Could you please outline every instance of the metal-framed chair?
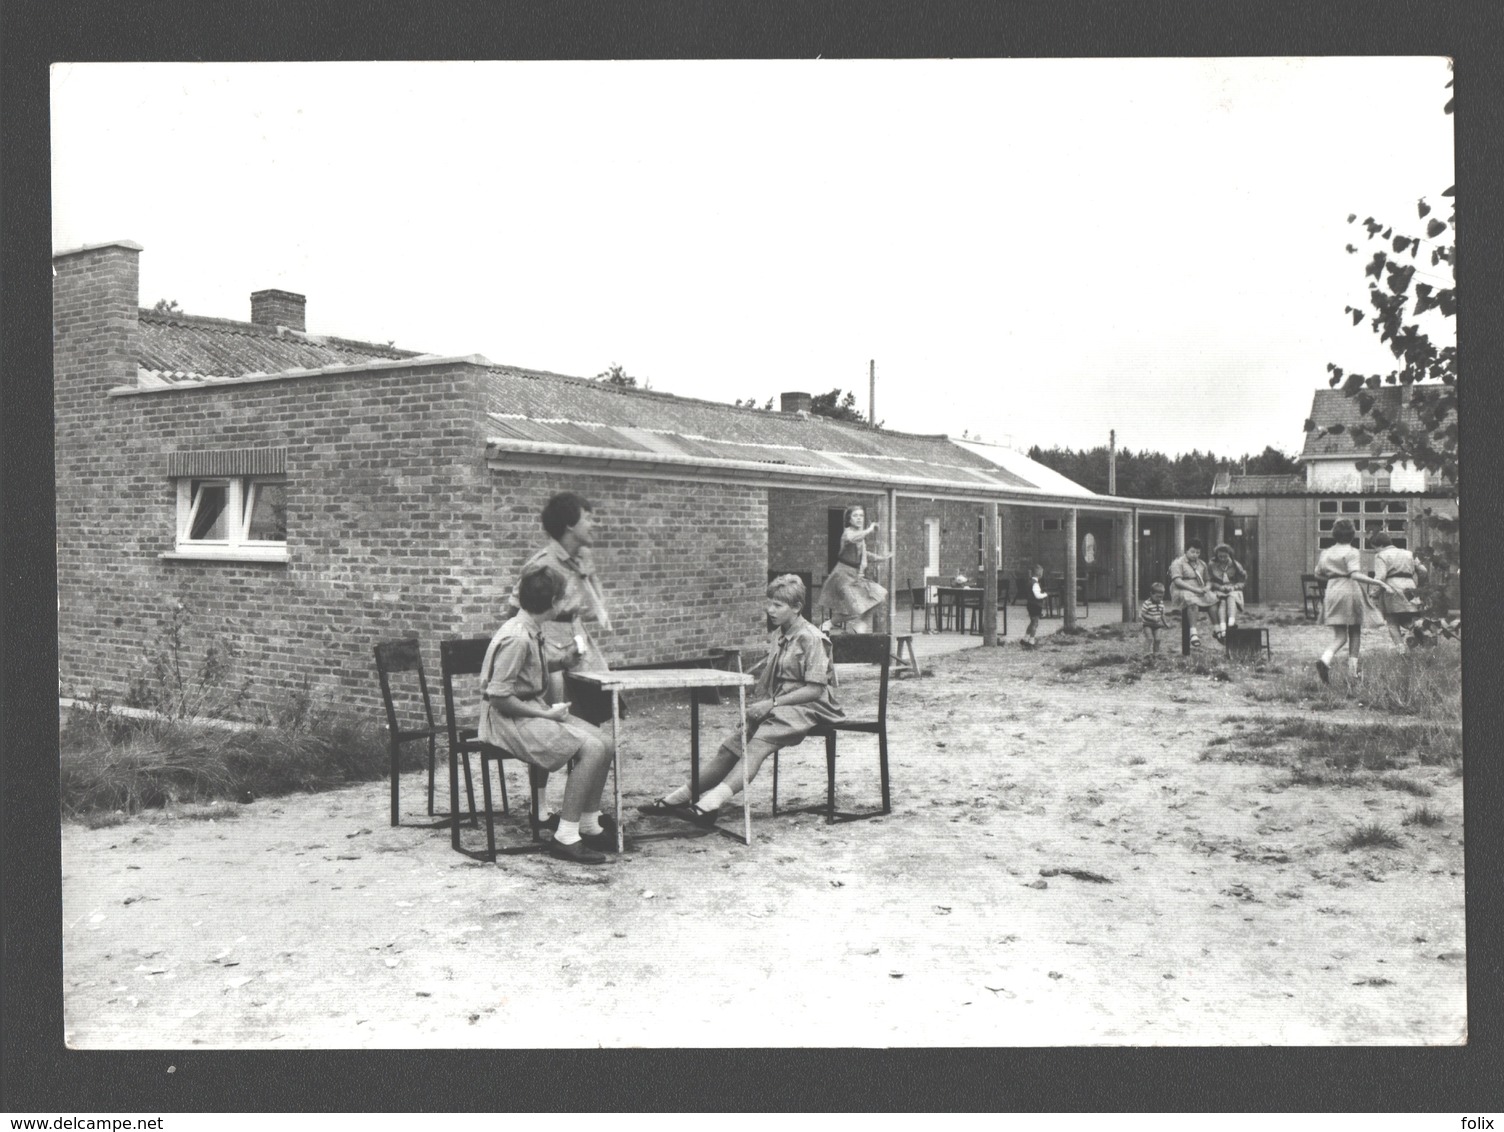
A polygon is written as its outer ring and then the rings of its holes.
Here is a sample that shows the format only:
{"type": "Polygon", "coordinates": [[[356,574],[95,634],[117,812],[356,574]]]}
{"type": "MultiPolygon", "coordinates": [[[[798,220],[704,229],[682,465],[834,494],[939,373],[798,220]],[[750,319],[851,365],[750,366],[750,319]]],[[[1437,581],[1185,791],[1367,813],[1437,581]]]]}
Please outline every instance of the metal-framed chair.
{"type": "Polygon", "coordinates": [[[909,630],[911,635],[916,631],[915,620],[919,609],[923,608],[924,620],[924,633],[930,633],[930,605],[928,599],[928,586],[915,587],[910,577],[906,582],[905,592],[908,597],[910,608],[910,625],[909,630]]]}
{"type": "MultiPolygon", "coordinates": [[[[504,762],[508,759],[525,760],[501,747],[481,741],[473,730],[462,730],[457,726],[453,684],[457,676],[480,676],[490,641],[488,637],[448,639],[440,643],[442,683],[452,761],[461,759],[469,778],[469,755],[473,752],[479,756],[487,840],[485,859],[495,861],[497,854],[489,766],[495,762],[502,796],[502,816],[509,814],[504,762]]],[[[549,772],[528,763],[531,795],[529,823],[533,844],[502,851],[516,853],[538,848],[541,841],[542,812],[549,772]]],[[[452,842],[454,848],[460,849],[458,818],[453,823],[452,842]]],[[[475,814],[473,792],[470,799],[472,822],[475,814]]]]}
{"type": "MultiPolygon", "coordinates": [[[[886,720],[892,645],[891,637],[884,634],[840,634],[831,636],[833,664],[868,663],[880,666],[880,673],[876,716],[867,718],[845,718],[824,724],[812,733],[825,739],[827,769],[827,797],[825,809],[827,822],[855,820],[889,814],[891,810],[886,720]],[[835,778],[838,735],[844,732],[876,735],[878,747],[881,797],[881,809],[870,813],[838,814],[835,807],[835,778]]],[[[778,815],[779,750],[773,752],[772,805],[774,815],[778,815]]]]}
{"type": "Polygon", "coordinates": [[[1270,645],[1268,628],[1261,626],[1230,626],[1224,632],[1224,650],[1230,659],[1256,661],[1261,656],[1267,660],[1272,660],[1272,651],[1270,645]]]}
{"type": "Polygon", "coordinates": [[[1304,616],[1313,621],[1319,617],[1324,599],[1325,579],[1319,578],[1314,574],[1301,574],[1301,586],[1304,616]]]}
{"type": "MultiPolygon", "coordinates": [[[[416,740],[425,740],[428,748],[428,774],[427,815],[434,817],[436,745],[440,729],[435,720],[422,660],[420,643],[415,636],[379,642],[373,648],[386,716],[390,763],[390,825],[399,825],[399,799],[400,755],[402,744],[416,740]],[[404,728],[398,718],[397,698],[393,690],[393,677],[407,673],[413,674],[416,682],[416,699],[421,701],[424,723],[404,728]]],[[[465,782],[472,815],[474,811],[473,787],[468,761],[465,765],[465,782]]],[[[404,702],[409,703],[409,697],[403,696],[404,702]]]]}

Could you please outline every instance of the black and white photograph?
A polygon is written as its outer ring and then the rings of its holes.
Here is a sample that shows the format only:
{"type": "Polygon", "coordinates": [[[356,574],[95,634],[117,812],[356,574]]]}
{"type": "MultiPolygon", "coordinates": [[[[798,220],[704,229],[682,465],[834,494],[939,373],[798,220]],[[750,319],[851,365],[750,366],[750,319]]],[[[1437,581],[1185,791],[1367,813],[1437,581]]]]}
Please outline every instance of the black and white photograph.
{"type": "Polygon", "coordinates": [[[55,63],[50,71],[53,381],[64,1043],[74,1051],[840,1047],[1460,1047],[1469,1041],[1464,835],[1453,66],[1444,56],[55,63]]]}

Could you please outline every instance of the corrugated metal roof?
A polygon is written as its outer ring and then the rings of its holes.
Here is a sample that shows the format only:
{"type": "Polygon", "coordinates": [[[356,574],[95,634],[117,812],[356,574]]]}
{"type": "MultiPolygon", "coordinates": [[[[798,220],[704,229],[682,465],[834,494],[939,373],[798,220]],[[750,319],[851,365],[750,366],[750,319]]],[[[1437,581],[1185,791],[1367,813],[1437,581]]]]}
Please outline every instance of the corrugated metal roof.
{"type": "Polygon", "coordinates": [[[420,356],[414,352],[377,344],[303,334],[241,322],[141,309],[140,314],[140,344],[139,369],[145,372],[142,381],[169,384],[217,378],[233,378],[255,373],[276,373],[290,370],[354,364],[372,360],[395,360],[420,356]]]}

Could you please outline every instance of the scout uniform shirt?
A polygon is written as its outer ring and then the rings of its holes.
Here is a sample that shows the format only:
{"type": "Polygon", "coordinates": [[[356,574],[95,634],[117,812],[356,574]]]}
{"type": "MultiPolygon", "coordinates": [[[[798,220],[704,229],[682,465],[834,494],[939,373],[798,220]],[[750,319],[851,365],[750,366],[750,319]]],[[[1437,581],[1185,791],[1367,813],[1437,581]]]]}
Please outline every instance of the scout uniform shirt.
{"type": "Polygon", "coordinates": [[[564,722],[532,717],[515,717],[503,714],[497,707],[494,698],[508,695],[546,705],[546,670],[543,655],[543,636],[537,618],[522,611],[504,623],[491,640],[482,666],[480,691],[485,700],[479,722],[478,739],[499,747],[519,758],[552,772],[567,763],[595,731],[589,724],[570,716],[564,722]]]}
{"type": "Polygon", "coordinates": [[[812,702],[791,705],[780,702],[766,718],[755,726],[756,739],[781,747],[797,744],[821,723],[845,717],[833,694],[834,675],[829,637],[800,615],[784,629],[772,636],[759,678],[749,698],[755,700],[781,696],[807,683],[824,684],[826,693],[812,702]]]}
{"type": "MultiPolygon", "coordinates": [[[[549,660],[557,660],[568,647],[576,631],[584,636],[586,648],[583,658],[572,669],[582,672],[606,672],[610,669],[600,649],[591,638],[585,622],[593,622],[606,632],[611,629],[611,621],[594,575],[594,567],[588,548],[581,548],[576,556],[570,556],[559,542],[551,539],[547,545],[529,558],[519,573],[518,578],[539,567],[547,569],[560,585],[562,595],[553,620],[544,623],[543,633],[549,660]]],[[[515,584],[508,603],[513,610],[521,610],[515,584]]]]}

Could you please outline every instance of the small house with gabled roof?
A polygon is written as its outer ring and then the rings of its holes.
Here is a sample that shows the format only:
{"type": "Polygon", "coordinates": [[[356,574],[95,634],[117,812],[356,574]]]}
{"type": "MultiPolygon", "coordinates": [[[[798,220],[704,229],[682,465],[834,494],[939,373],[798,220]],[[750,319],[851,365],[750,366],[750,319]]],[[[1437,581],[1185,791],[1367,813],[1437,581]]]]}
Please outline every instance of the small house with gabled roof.
{"type": "MultiPolygon", "coordinates": [[[[1003,577],[1055,547],[1065,561],[1076,508],[1088,503],[1130,523],[1132,501],[1096,499],[1011,461],[991,458],[939,437],[813,417],[806,394],[787,394],[782,412],[768,412],[495,363],[478,355],[442,356],[308,332],[304,296],[279,289],[252,293],[249,323],[139,307],[139,245],[117,241],[54,256],[54,354],[60,682],[69,693],[125,697],[157,634],[179,606],[191,612],[189,648],[202,653],[213,636],[232,642],[254,701],[269,707],[301,693],[371,710],[380,701],[370,662],[376,640],[415,634],[435,667],[440,638],[492,632],[523,560],[546,540],[538,515],[551,492],[574,489],[592,500],[597,518],[596,562],[614,625],[600,640],[614,663],[648,662],[701,653],[710,645],[754,646],[762,637],[762,595],[769,573],[801,572],[817,591],[833,562],[841,509],[861,502],[880,526],[875,548],[896,547],[894,565],[881,578],[893,591],[963,572],[975,576],[985,559],[983,509],[999,505],[1003,577]]],[[[1100,545],[1103,593],[1137,589],[1119,532],[1100,545]]],[[[1221,509],[1192,502],[1184,510],[1207,518],[1221,509]]],[[[883,619],[894,621],[896,592],[883,619]]]]}

